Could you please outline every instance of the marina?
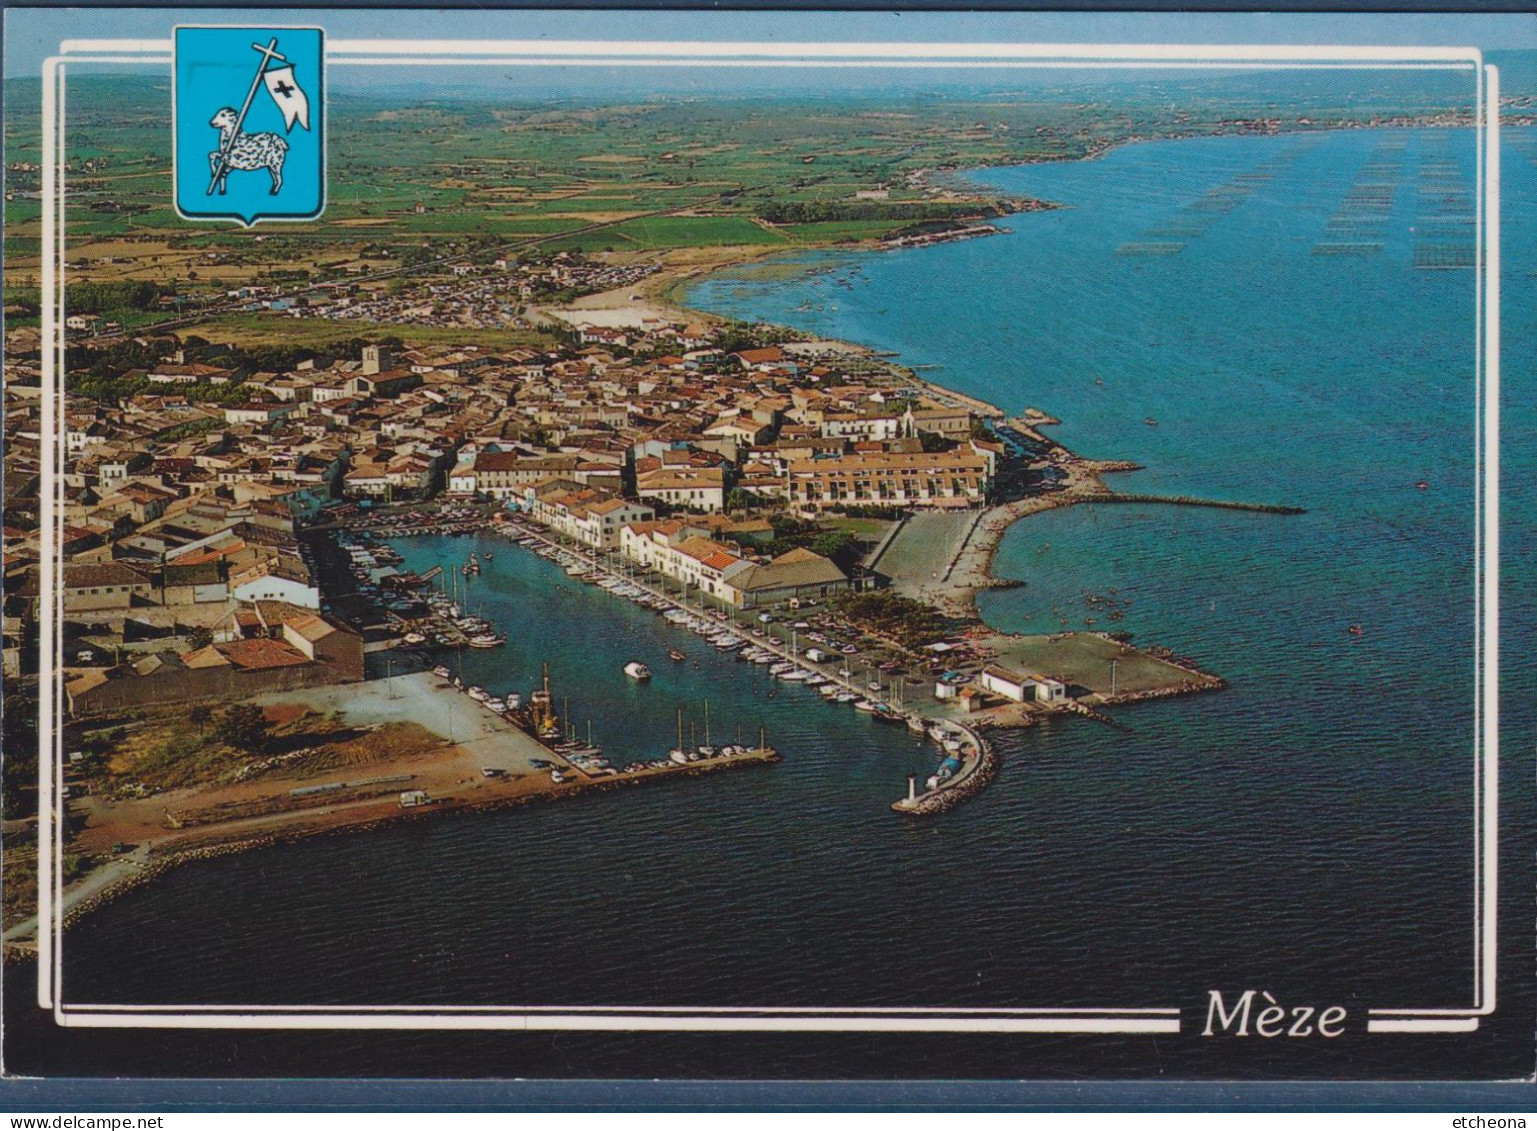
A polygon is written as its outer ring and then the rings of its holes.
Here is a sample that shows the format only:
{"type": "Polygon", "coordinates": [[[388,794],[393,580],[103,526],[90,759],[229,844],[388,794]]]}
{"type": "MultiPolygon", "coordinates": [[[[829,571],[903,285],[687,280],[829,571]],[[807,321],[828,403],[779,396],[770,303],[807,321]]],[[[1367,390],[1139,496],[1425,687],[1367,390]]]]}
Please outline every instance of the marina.
{"type": "MultiPolygon", "coordinates": [[[[923,804],[892,806],[910,814],[939,812],[979,791],[997,772],[975,773],[987,754],[980,728],[1034,726],[1053,714],[1072,714],[1120,726],[1101,712],[1070,698],[1056,703],[998,703],[980,712],[957,692],[976,678],[991,655],[1045,670],[1072,670],[1096,703],[1129,702],[1219,688],[1224,684],[1166,650],[1139,651],[1102,633],[1059,632],[1041,641],[986,633],[925,655],[852,627],[817,609],[735,610],[615,555],[575,544],[510,509],[455,517],[448,533],[468,523],[476,537],[464,553],[423,559],[412,553],[415,570],[401,570],[402,550],[443,527],[421,512],[388,522],[378,515],[368,529],[339,536],[337,546],[351,556],[361,599],[372,601],[380,647],[391,651],[390,667],[432,663],[439,652],[460,657],[434,668],[463,686],[464,658],[477,650],[504,647],[510,631],[487,606],[497,603],[496,584],[481,573],[494,562],[494,545],[509,543],[544,561],[570,582],[656,615],[667,632],[689,632],[703,649],[761,671],[769,682],[765,696],[812,694],[825,705],[904,730],[963,761],[955,773],[919,773],[920,780],[936,777],[923,804]],[[379,596],[402,578],[412,589],[411,597],[379,596]],[[375,533],[381,529],[401,532],[387,538],[375,533]]],[[[605,774],[617,768],[596,749],[586,750],[573,734],[560,734],[569,765],[550,769],[558,783],[590,770],[605,774]]],[[[552,737],[529,719],[543,692],[535,688],[525,703],[521,688],[500,695],[470,686],[476,701],[489,701],[536,735],[552,737]]],[[[641,688],[654,680],[654,668],[633,654],[618,663],[621,678],[641,688]]],[[[1120,620],[1123,604],[1113,596],[1087,595],[1090,610],[1109,609],[1108,620],[1120,620]]],[[[696,663],[674,644],[664,650],[670,666],[696,663]]],[[[647,758],[631,758],[624,765],[645,766],[647,758]]]]}
{"type": "MultiPolygon", "coordinates": [[[[922,730],[922,717],[904,709],[904,685],[894,680],[870,679],[862,685],[840,649],[837,669],[824,669],[818,665],[834,663],[830,655],[817,648],[801,649],[795,628],[788,643],[769,633],[760,614],[748,614],[749,629],[724,608],[708,608],[702,598],[697,606],[689,606],[687,591],[671,594],[660,577],[643,577],[625,564],[612,564],[591,553],[578,551],[517,515],[492,527],[493,532],[559,565],[571,577],[658,614],[670,626],[693,633],[719,653],[733,655],[740,661],[764,667],[779,682],[818,690],[822,700],[835,705],[848,704],[885,722],[907,723],[922,730]]],[[[625,674],[637,682],[651,679],[651,672],[644,664],[634,660],[625,666],[625,674]]],[[[668,654],[676,662],[683,653],[674,648],[668,654]]],[[[858,651],[851,645],[843,645],[849,654],[858,651]]]]}

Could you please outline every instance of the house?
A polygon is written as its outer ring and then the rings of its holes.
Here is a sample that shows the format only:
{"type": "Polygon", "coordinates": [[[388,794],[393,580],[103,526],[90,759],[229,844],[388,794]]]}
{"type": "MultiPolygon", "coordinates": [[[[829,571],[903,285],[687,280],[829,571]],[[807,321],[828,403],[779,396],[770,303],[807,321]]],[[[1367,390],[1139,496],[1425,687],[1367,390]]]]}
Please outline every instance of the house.
{"type": "Polygon", "coordinates": [[[205,383],[227,383],[232,375],[230,370],[215,366],[199,363],[187,363],[185,364],[159,364],[150,368],[146,375],[149,383],[175,385],[205,383]]]}
{"type": "Polygon", "coordinates": [[[242,635],[179,655],[172,651],[148,654],[114,668],[66,673],[65,691],[70,713],[76,717],[113,711],[170,706],[197,701],[229,702],[276,690],[360,681],[363,677],[362,639],[312,614],[293,614],[268,627],[281,635],[242,635]]]}
{"type": "Polygon", "coordinates": [[[767,437],[771,430],[768,426],[750,417],[733,417],[722,419],[707,427],[703,434],[707,437],[717,437],[731,440],[742,446],[749,446],[763,442],[767,437]]]}
{"type": "Polygon", "coordinates": [[[223,409],[225,421],[231,424],[251,423],[268,424],[286,417],[295,410],[294,404],[275,401],[267,402],[248,402],[244,404],[227,406],[223,409]]]}
{"type": "Polygon", "coordinates": [[[561,454],[530,457],[515,452],[494,451],[479,451],[471,464],[459,463],[449,475],[449,491],[458,494],[480,494],[496,499],[505,499],[523,494],[524,490],[552,477],[568,478],[578,482],[584,481],[583,459],[576,455],[561,454]]]}
{"type": "Polygon", "coordinates": [[[192,560],[186,562],[176,559],[166,563],[162,571],[162,603],[166,605],[181,605],[227,601],[229,594],[226,563],[219,554],[203,555],[188,555],[192,560]]]}
{"type": "Polygon", "coordinates": [[[98,564],[66,564],[64,572],[64,613],[130,608],[136,600],[147,602],[153,601],[153,587],[147,575],[120,562],[111,561],[98,564]]]}
{"type": "Polygon", "coordinates": [[[666,466],[637,474],[637,494],[640,499],[661,502],[672,506],[707,512],[718,511],[724,509],[726,488],[724,470],[720,468],[706,468],[666,466]]]}
{"type": "Polygon", "coordinates": [[[926,434],[937,435],[948,441],[963,442],[971,438],[974,417],[966,409],[950,409],[933,402],[925,402],[919,405],[910,406],[902,418],[903,434],[909,437],[916,437],[926,434]]]}
{"type": "Polygon", "coordinates": [[[353,396],[392,399],[409,390],[421,386],[423,382],[422,375],[405,368],[400,368],[370,373],[361,373],[354,376],[348,384],[348,392],[353,396]]]}
{"type": "Polygon", "coordinates": [[[630,524],[621,529],[620,552],[644,568],[658,572],[691,588],[705,592],[725,603],[740,604],[740,591],[730,584],[731,578],[753,567],[726,546],[707,538],[689,533],[681,520],[673,520],[630,524]]]}
{"type": "Polygon", "coordinates": [[[752,370],[763,370],[777,368],[785,359],[784,351],[778,347],[765,347],[738,351],[730,355],[742,368],[752,370]]]}
{"type": "Polygon", "coordinates": [[[881,413],[828,413],[823,415],[820,427],[823,438],[845,438],[854,440],[881,441],[892,440],[902,434],[903,422],[900,416],[881,413]]]}
{"type": "Polygon", "coordinates": [[[318,609],[320,602],[319,588],[290,575],[271,564],[265,563],[230,579],[229,596],[241,602],[276,601],[303,608],[318,609]]]}
{"type": "Polygon", "coordinates": [[[296,613],[284,618],[281,623],[281,639],[311,661],[330,665],[336,681],[357,681],[363,678],[363,653],[362,638],[353,633],[346,631],[315,613],[296,613]]]}
{"type": "Polygon", "coordinates": [[[620,532],[628,524],[654,521],[655,513],[652,508],[590,488],[577,487],[574,491],[566,481],[552,480],[544,487],[530,492],[528,510],[535,520],[555,531],[596,549],[613,549],[619,545],[620,532]]]}

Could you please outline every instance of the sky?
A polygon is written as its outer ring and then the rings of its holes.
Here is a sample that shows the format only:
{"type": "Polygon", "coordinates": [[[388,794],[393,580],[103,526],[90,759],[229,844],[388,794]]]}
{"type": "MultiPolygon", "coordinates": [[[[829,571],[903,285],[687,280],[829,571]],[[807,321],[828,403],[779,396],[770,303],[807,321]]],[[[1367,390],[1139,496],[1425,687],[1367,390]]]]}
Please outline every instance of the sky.
{"type": "MultiPolygon", "coordinates": [[[[773,41],[1215,43],[1470,46],[1492,49],[1537,48],[1537,18],[1529,14],[1460,14],[1068,13],[836,12],[460,11],[417,11],[51,8],[5,10],[4,65],[6,77],[34,76],[62,38],[167,38],[177,23],[220,24],[319,24],[330,37],[584,39],[632,41],[656,39],[773,41]]],[[[487,68],[481,81],[495,82],[498,68],[487,68]]]]}

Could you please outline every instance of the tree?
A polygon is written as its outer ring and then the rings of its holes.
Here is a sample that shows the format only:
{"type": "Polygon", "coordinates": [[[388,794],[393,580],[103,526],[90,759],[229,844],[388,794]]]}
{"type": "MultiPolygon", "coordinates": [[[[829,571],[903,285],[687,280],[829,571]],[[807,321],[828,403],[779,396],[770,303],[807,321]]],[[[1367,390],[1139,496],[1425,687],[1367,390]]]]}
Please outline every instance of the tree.
{"type": "Polygon", "coordinates": [[[189,722],[200,729],[206,728],[212,719],[212,711],[208,706],[200,704],[191,708],[188,716],[189,722]]]}
{"type": "Polygon", "coordinates": [[[835,558],[853,543],[853,538],[847,531],[839,530],[830,530],[819,535],[811,542],[809,547],[812,552],[828,558],[835,558]]]}
{"type": "Polygon", "coordinates": [[[220,712],[214,720],[213,736],[218,741],[230,746],[250,752],[260,752],[267,740],[268,723],[260,707],[253,704],[236,704],[220,712]]]}

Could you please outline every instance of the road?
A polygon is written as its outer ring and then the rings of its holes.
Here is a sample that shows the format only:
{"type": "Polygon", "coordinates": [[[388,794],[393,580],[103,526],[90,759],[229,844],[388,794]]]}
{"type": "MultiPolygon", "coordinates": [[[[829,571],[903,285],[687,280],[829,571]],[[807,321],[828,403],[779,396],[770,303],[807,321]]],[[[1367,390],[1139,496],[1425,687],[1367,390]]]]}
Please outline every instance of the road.
{"type": "MultiPolygon", "coordinates": [[[[141,845],[95,869],[64,890],[60,915],[66,914],[81,903],[93,897],[132,873],[145,867],[149,857],[149,845],[141,845]]],[[[35,939],[38,922],[37,917],[31,917],[5,929],[2,940],[7,943],[35,939]]]]}

